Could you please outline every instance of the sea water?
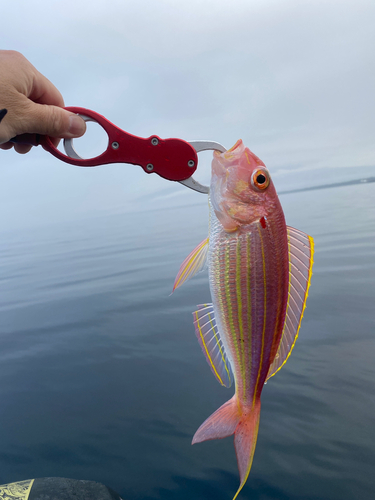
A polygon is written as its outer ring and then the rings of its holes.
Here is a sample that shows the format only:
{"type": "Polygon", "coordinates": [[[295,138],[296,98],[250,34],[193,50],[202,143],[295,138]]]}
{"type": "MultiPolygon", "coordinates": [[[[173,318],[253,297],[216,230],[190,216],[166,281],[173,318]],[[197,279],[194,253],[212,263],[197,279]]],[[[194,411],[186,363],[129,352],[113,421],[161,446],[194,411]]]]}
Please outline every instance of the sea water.
{"type": "MultiPolygon", "coordinates": [[[[197,195],[197,203],[155,210],[145,202],[143,211],[90,218],[1,234],[0,278],[0,484],[31,478],[53,476],[100,481],[114,489],[125,499],[140,500],[230,500],[240,484],[232,438],[190,446],[192,436],[201,423],[233,394],[233,389],[222,388],[213,377],[194,335],[192,316],[196,304],[210,301],[207,272],[201,273],[170,296],[176,274],[183,259],[207,234],[207,207],[203,195],[197,195]]],[[[264,388],[258,441],[253,466],[240,498],[255,500],[356,500],[374,500],[375,486],[375,182],[354,183],[279,195],[288,224],[314,236],[316,250],[312,281],[304,319],[294,351],[285,366],[264,388]]]]}

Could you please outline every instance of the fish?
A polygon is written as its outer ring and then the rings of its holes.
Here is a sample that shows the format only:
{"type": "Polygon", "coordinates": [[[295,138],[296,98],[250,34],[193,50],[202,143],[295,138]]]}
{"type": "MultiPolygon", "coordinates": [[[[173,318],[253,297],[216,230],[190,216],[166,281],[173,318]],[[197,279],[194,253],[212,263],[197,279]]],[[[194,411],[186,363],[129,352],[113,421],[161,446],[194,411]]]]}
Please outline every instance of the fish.
{"type": "Polygon", "coordinates": [[[209,198],[209,235],[184,260],[175,279],[173,291],[207,266],[212,303],[198,305],[193,314],[196,336],[213,374],[221,385],[229,387],[235,382],[235,395],[205,420],[195,433],[192,444],[233,436],[240,478],[240,485],[233,499],[235,500],[246,482],[251,469],[258,433],[262,390],[267,380],[280,370],[289,357],[297,339],[305,307],[312,274],[314,247],[313,237],[286,225],[284,214],[269,171],[261,160],[238,140],[232,148],[224,153],[214,152],[209,198]]]}

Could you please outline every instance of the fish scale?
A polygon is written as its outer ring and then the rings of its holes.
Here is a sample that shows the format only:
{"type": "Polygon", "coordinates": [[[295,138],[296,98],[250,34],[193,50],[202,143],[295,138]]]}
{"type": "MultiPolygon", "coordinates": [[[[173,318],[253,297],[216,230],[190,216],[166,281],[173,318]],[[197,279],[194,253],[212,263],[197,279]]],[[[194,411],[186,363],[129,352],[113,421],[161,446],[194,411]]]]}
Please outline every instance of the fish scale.
{"type": "Polygon", "coordinates": [[[262,386],[276,351],[272,353],[272,347],[280,340],[285,316],[286,298],[288,291],[288,262],[283,254],[287,254],[287,236],[281,225],[268,219],[265,230],[257,221],[240,233],[228,234],[221,228],[210,202],[212,228],[209,240],[208,266],[211,295],[222,340],[229,357],[236,379],[236,394],[245,402],[253,402],[255,389],[262,386]]]}

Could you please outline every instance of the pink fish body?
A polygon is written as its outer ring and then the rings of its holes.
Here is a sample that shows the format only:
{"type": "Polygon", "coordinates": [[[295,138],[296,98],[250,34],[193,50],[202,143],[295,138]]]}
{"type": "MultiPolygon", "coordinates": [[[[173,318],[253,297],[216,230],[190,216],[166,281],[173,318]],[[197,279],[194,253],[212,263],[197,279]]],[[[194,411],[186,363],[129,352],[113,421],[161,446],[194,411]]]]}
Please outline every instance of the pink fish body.
{"type": "Polygon", "coordinates": [[[226,153],[215,153],[212,165],[212,176],[209,199],[210,213],[210,225],[209,236],[184,261],[176,278],[174,289],[201,270],[207,259],[212,303],[202,305],[193,313],[196,335],[212,371],[220,383],[228,387],[235,381],[235,395],[203,423],[194,435],[193,444],[207,440],[224,438],[233,434],[241,484],[234,498],[236,498],[246,481],[251,468],[258,432],[261,394],[265,381],[277,372],[286,361],[295,343],[303,315],[312,272],[313,241],[310,236],[286,225],[283,211],[269,173],[263,162],[252,153],[240,140],[226,153]]]}

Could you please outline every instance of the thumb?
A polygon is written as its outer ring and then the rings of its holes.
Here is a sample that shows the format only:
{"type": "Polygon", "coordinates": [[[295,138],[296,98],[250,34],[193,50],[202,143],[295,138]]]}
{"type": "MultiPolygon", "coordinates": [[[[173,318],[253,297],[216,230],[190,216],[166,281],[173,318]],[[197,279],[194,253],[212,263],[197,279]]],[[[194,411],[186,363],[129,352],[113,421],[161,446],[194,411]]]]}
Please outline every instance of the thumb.
{"type": "Polygon", "coordinates": [[[82,136],[86,130],[86,123],[82,118],[75,114],[67,111],[60,107],[51,105],[39,104],[29,101],[29,108],[24,126],[28,129],[26,132],[39,134],[59,138],[72,138],[82,136]]]}

